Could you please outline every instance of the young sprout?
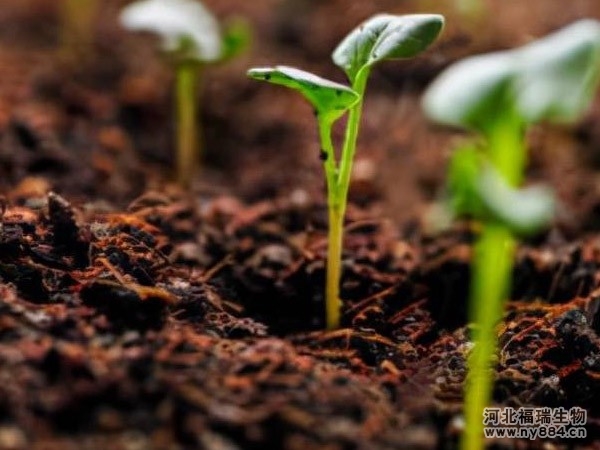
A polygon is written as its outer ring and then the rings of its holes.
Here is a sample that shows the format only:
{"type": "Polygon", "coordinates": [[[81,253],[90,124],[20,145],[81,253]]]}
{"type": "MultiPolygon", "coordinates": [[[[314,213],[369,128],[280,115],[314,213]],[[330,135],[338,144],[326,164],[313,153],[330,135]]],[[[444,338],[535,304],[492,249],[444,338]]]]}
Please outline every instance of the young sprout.
{"type": "Polygon", "coordinates": [[[464,406],[466,425],[462,443],[462,449],[474,450],[483,448],[482,411],[490,403],[493,384],[491,365],[494,359],[497,338],[495,327],[502,316],[504,302],[510,291],[513,258],[517,236],[534,232],[550,222],[553,215],[553,198],[547,190],[539,187],[519,188],[523,181],[527,152],[525,137],[527,127],[537,122],[571,123],[577,120],[590,104],[600,77],[600,21],[582,20],[544,38],[512,51],[499,52],[468,58],[448,68],[428,89],[423,102],[424,108],[429,117],[443,124],[467,129],[477,133],[484,139],[482,144],[467,143],[453,155],[449,172],[449,189],[451,193],[451,206],[456,214],[466,214],[481,221],[483,225],[474,249],[469,315],[474,326],[473,337],[474,347],[469,358],[469,375],[467,379],[464,406]]]}
{"type": "Polygon", "coordinates": [[[257,68],[249,70],[248,74],[251,78],[267,81],[297,90],[307,98],[316,111],[327,190],[329,223],[326,286],[326,328],[333,329],[339,327],[341,303],[339,292],[340,288],[344,217],[346,208],[351,174],[366,87],[372,67],[381,61],[413,57],[425,50],[437,37],[443,28],[444,20],[441,15],[425,14],[396,16],[384,14],[372,17],[353,30],[338,46],[332,54],[334,63],[344,70],[350,82],[350,87],[329,81],[307,72],[288,67],[257,68]],[[340,156],[338,161],[331,136],[332,124],[348,111],[345,137],[340,156]]]}
{"type": "Polygon", "coordinates": [[[204,5],[196,0],[140,0],[124,8],[120,17],[122,25],[129,30],[138,31],[148,31],[157,34],[162,39],[162,48],[175,70],[175,99],[177,118],[176,147],[177,151],[176,164],[177,181],[184,186],[189,185],[200,159],[200,132],[198,128],[197,108],[196,103],[200,73],[205,65],[222,61],[235,56],[248,44],[249,32],[244,22],[234,22],[222,33],[218,21],[204,5]]]}

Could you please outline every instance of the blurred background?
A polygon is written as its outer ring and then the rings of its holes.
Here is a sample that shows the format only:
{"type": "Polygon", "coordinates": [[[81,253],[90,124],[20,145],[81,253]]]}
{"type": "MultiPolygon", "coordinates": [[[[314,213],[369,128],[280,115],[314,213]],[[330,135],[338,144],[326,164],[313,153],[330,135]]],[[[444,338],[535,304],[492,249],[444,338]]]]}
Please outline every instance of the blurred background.
{"type": "MultiPolygon", "coordinates": [[[[368,90],[351,195],[358,204],[379,200],[384,215],[403,224],[419,219],[443,189],[445,164],[457,134],[427,124],[418,105],[423,88],[448,64],[467,55],[518,46],[584,16],[600,18],[600,3],[596,0],[485,0],[378,0],[367,2],[328,0],[208,0],[204,2],[223,21],[240,16],[249,21],[254,34],[250,50],[233,61],[205,70],[201,105],[206,155],[205,183],[213,183],[216,189],[231,192],[248,202],[288,195],[305,195],[323,202],[323,179],[314,119],[309,106],[296,93],[250,81],[244,74],[250,66],[281,64],[296,66],[344,83],[344,74],[331,62],[330,54],[340,40],[362,20],[377,12],[402,13],[431,12],[445,14],[448,26],[438,44],[415,60],[383,63],[373,73],[368,90]]],[[[83,38],[76,58],[65,58],[59,53],[64,36],[60,0],[1,0],[0,15],[0,184],[16,201],[36,190],[51,188],[85,201],[103,199],[115,206],[125,205],[146,189],[161,187],[161,177],[172,162],[172,116],[171,75],[149,35],[131,34],[120,27],[116,18],[127,0],[102,0],[84,29],[89,31],[90,45],[83,38]]],[[[532,150],[528,179],[550,183],[570,210],[565,215],[574,227],[595,228],[600,221],[600,106],[598,102],[576,129],[563,130],[536,128],[529,137],[532,150]]]]}

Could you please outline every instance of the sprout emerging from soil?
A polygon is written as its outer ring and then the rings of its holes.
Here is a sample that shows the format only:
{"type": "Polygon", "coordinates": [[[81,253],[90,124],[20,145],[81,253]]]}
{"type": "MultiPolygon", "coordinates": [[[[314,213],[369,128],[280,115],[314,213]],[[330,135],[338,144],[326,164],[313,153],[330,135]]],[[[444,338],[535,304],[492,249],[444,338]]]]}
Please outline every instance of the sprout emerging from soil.
{"type": "Polygon", "coordinates": [[[355,29],[338,45],[332,56],[334,63],[344,70],[350,82],[350,87],[330,81],[298,69],[282,66],[250,69],[248,75],[252,78],[285,86],[299,91],[314,107],[317,119],[328,195],[329,225],[326,291],[326,328],[333,329],[339,327],[341,303],[339,292],[340,288],[343,227],[351,174],[367,81],[374,65],[386,60],[410,58],[424,51],[437,38],[445,23],[442,16],[433,14],[404,15],[400,16],[382,14],[370,18],[355,29]],[[348,117],[344,142],[338,161],[331,136],[332,125],[347,112],[348,117]]]}
{"type": "Polygon", "coordinates": [[[450,205],[456,214],[466,214],[481,221],[483,226],[474,248],[469,314],[474,327],[473,338],[475,345],[469,359],[469,375],[466,386],[465,399],[466,428],[462,443],[462,449],[474,450],[483,448],[482,426],[482,410],[490,401],[494,378],[490,369],[496,351],[497,337],[495,326],[502,316],[504,302],[510,291],[516,236],[536,232],[551,221],[554,208],[553,197],[546,189],[539,187],[521,188],[527,157],[525,134],[528,126],[537,122],[571,123],[577,120],[589,105],[600,78],[600,21],[583,20],[518,49],[468,58],[448,68],[429,88],[424,98],[424,108],[429,117],[443,124],[476,131],[483,139],[481,143],[468,143],[454,153],[449,170],[450,205]]]}
{"type": "Polygon", "coordinates": [[[196,100],[200,75],[205,65],[219,62],[232,58],[248,45],[250,33],[244,21],[234,21],[223,33],[216,18],[203,4],[196,0],[140,0],[123,9],[120,18],[123,27],[133,31],[147,31],[157,34],[161,39],[161,45],[175,71],[175,98],[177,117],[176,147],[177,151],[176,173],[177,181],[184,186],[189,186],[200,159],[200,134],[198,123],[196,100]]]}

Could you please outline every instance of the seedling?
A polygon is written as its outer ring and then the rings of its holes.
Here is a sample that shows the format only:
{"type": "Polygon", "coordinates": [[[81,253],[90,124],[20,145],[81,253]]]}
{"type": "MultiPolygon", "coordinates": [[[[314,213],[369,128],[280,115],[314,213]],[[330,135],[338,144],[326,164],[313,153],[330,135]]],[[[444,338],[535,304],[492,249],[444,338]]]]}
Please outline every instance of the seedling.
{"type": "Polygon", "coordinates": [[[467,143],[454,154],[449,170],[449,187],[451,194],[451,206],[456,214],[466,214],[482,222],[482,229],[474,248],[469,314],[474,327],[472,337],[475,345],[469,357],[469,375],[467,379],[464,405],[466,426],[462,442],[462,449],[474,450],[483,448],[482,429],[483,408],[490,402],[493,385],[492,364],[496,350],[497,338],[495,327],[502,316],[504,303],[510,291],[516,237],[537,231],[552,219],[554,206],[552,196],[545,188],[535,187],[521,189],[527,157],[525,134],[528,126],[540,122],[569,123],[576,121],[589,105],[600,78],[600,21],[582,20],[544,38],[512,51],[499,52],[468,58],[448,68],[429,88],[424,99],[424,109],[431,118],[441,123],[474,131],[482,138],[479,143],[467,143]]]}
{"type": "Polygon", "coordinates": [[[441,15],[427,14],[397,16],[383,14],[374,16],[357,27],[338,45],[332,56],[334,63],[344,70],[350,82],[350,87],[330,81],[298,69],[282,66],[250,69],[248,75],[252,78],[285,86],[299,91],[313,106],[317,119],[327,189],[329,225],[326,285],[326,322],[329,329],[339,328],[341,302],[339,292],[340,288],[344,217],[346,208],[351,174],[367,81],[373,67],[381,61],[413,57],[425,50],[437,37],[443,28],[444,20],[441,15]],[[348,111],[345,136],[340,156],[338,161],[331,135],[332,125],[348,111]]]}
{"type": "Polygon", "coordinates": [[[162,38],[162,48],[175,71],[175,98],[177,121],[176,143],[177,153],[176,172],[178,182],[185,187],[189,185],[200,159],[200,131],[198,127],[198,110],[196,104],[200,75],[204,66],[220,62],[233,57],[246,47],[249,40],[249,31],[244,22],[238,21],[234,22],[222,33],[218,22],[211,12],[206,9],[203,4],[195,0],[140,0],[124,8],[120,17],[122,25],[129,30],[153,32],[162,38]]]}

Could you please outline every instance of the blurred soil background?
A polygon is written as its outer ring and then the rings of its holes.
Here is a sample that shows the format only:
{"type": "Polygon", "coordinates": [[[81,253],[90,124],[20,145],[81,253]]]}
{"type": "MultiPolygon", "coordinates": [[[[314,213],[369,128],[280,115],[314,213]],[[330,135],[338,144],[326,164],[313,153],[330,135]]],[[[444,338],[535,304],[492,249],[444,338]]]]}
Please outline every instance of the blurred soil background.
{"type": "MultiPolygon", "coordinates": [[[[418,99],[423,88],[447,65],[465,55],[518,46],[581,17],[600,17],[600,6],[594,0],[574,0],[567,5],[559,0],[532,0],[525,6],[517,0],[483,2],[486,9],[474,17],[460,10],[461,1],[384,1],[364,2],[293,0],[247,2],[226,0],[205,2],[223,19],[241,16],[249,20],[255,32],[251,51],[228,64],[206,69],[201,104],[205,129],[206,164],[221,185],[249,200],[270,198],[295,191],[321,195],[323,188],[316,133],[309,106],[293,92],[265,87],[244,77],[249,66],[279,64],[294,65],[343,82],[345,76],[331,63],[330,54],[342,37],[360,21],[377,12],[403,13],[438,12],[447,16],[447,27],[438,44],[416,60],[387,63],[374,71],[368,93],[356,165],[354,194],[356,199],[382,198],[386,216],[401,224],[417,218],[442,189],[445,164],[455,136],[429,125],[422,116],[418,99]]],[[[56,57],[60,28],[57,3],[51,0],[4,0],[0,13],[0,125],[5,131],[12,123],[19,146],[25,133],[51,147],[49,160],[11,162],[20,156],[5,155],[3,182],[12,186],[32,171],[64,172],[51,186],[60,193],[85,196],[102,188],[104,198],[125,204],[157,181],[147,167],[164,176],[172,159],[170,75],[147,36],[134,36],[119,28],[115,17],[125,1],[102,0],[93,26],[94,48],[80,61],[60,65],[56,57]],[[76,164],[79,175],[75,180],[61,164],[76,164]],[[121,152],[114,170],[115,158],[104,157],[106,152],[121,152]]],[[[597,125],[600,114],[597,103],[572,138],[564,133],[537,128],[531,137],[530,180],[548,180],[565,203],[567,221],[594,226],[598,199],[600,138],[597,125]]],[[[4,140],[14,138],[13,133],[3,133],[4,140]]]]}

